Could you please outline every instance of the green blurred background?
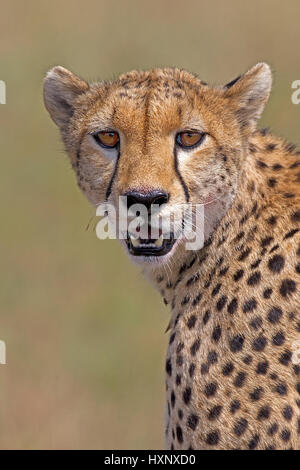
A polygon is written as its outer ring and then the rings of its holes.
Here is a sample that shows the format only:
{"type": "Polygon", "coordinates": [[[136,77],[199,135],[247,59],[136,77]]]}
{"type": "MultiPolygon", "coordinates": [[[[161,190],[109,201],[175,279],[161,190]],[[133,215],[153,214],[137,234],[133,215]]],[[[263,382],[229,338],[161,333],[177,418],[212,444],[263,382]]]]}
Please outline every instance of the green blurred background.
{"type": "Polygon", "coordinates": [[[148,1],[58,0],[0,1],[0,78],[7,84],[7,105],[0,105],[1,176],[1,304],[0,337],[7,345],[7,366],[0,366],[0,448],[96,448],[109,449],[162,448],[164,411],[164,358],[167,342],[164,332],[168,322],[168,311],[157,294],[141,277],[137,268],[131,265],[116,241],[98,241],[92,228],[84,230],[94,211],[80,193],[59,139],[58,132],[45,111],[42,101],[42,80],[47,70],[55,65],[64,65],[88,80],[108,79],[131,69],[158,66],[179,66],[198,73],[202,79],[215,83],[226,83],[258,61],[266,60],[275,72],[274,91],[261,124],[299,144],[300,107],[291,103],[291,82],[300,78],[299,48],[300,44],[300,0],[203,1],[157,0],[148,1]]]}

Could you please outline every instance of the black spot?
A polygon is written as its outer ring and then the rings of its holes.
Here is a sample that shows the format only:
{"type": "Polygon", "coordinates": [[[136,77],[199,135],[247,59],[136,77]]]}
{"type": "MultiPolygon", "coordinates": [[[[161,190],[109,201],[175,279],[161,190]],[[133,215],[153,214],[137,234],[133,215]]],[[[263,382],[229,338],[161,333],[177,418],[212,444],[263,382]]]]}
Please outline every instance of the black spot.
{"type": "Polygon", "coordinates": [[[216,352],[217,351],[210,351],[208,354],[207,358],[208,364],[213,364],[217,362],[218,360],[218,356],[216,352]]]}
{"type": "Polygon", "coordinates": [[[285,338],[284,334],[280,331],[275,335],[273,337],[272,342],[274,346],[280,346],[284,343],[285,339],[285,338]]]}
{"type": "Polygon", "coordinates": [[[217,390],[217,384],[215,382],[211,382],[205,386],[205,390],[204,391],[205,395],[208,397],[214,396],[217,390]]]}
{"type": "MultiPolygon", "coordinates": [[[[258,206],[257,202],[256,201],[253,205],[251,212],[252,215],[253,213],[253,215],[257,212],[258,206]]],[[[255,189],[255,186],[254,187],[255,189]]]]}
{"type": "Polygon", "coordinates": [[[185,404],[189,404],[191,397],[191,389],[192,388],[188,387],[184,390],[183,395],[183,400],[185,404]]]}
{"type": "Polygon", "coordinates": [[[229,344],[230,348],[231,351],[234,352],[234,353],[242,350],[244,341],[244,336],[242,335],[236,335],[231,339],[229,344]]]}
{"type": "MultiPolygon", "coordinates": [[[[265,148],[267,152],[271,152],[276,148],[276,144],[272,143],[268,143],[265,148]]],[[[279,165],[278,164],[279,168],[283,168],[281,167],[283,166],[279,165]]],[[[274,169],[274,166],[273,167],[274,169]]]]}
{"type": "Polygon", "coordinates": [[[190,299],[190,297],[188,296],[186,296],[182,299],[181,304],[183,306],[189,303],[190,299]]]}
{"type": "Polygon", "coordinates": [[[284,237],[284,240],[291,238],[297,233],[299,232],[299,229],[293,229],[287,233],[284,237]]]}
{"type": "Polygon", "coordinates": [[[216,405],[209,411],[208,418],[209,420],[213,420],[217,418],[220,414],[222,410],[222,406],[220,405],[216,405]]]}
{"type": "Polygon", "coordinates": [[[283,297],[287,297],[296,291],[296,282],[290,279],[286,279],[282,281],[279,291],[280,293],[283,297]]]}
{"type": "Polygon", "coordinates": [[[278,244],[274,245],[270,250],[269,253],[272,253],[276,251],[280,248],[278,244]]]}
{"type": "Polygon", "coordinates": [[[194,376],[195,370],[195,365],[193,362],[189,367],[189,374],[191,378],[194,376]]]}
{"type": "Polygon", "coordinates": [[[278,430],[278,424],[276,423],[274,423],[268,428],[267,433],[269,436],[273,436],[278,430]]]}
{"type": "Polygon", "coordinates": [[[251,264],[251,269],[254,269],[258,267],[262,260],[260,258],[255,261],[255,262],[251,264]]]}
{"type": "Polygon", "coordinates": [[[223,295],[218,301],[216,305],[217,310],[220,311],[223,309],[227,301],[227,297],[223,295]]]}
{"type": "Polygon", "coordinates": [[[277,217],[273,216],[271,216],[267,219],[267,223],[272,226],[274,226],[275,225],[277,221],[277,217]]]}
{"type": "Polygon", "coordinates": [[[269,312],[267,317],[269,322],[273,324],[274,324],[278,323],[283,313],[281,309],[282,308],[277,307],[273,307],[269,312]]]}
{"type": "Polygon", "coordinates": [[[250,441],[249,440],[248,446],[249,450],[253,450],[256,449],[257,446],[259,442],[260,438],[261,437],[257,434],[256,433],[250,441]]]}
{"type": "Polygon", "coordinates": [[[288,442],[290,439],[291,434],[289,430],[285,428],[286,429],[283,429],[280,436],[281,436],[281,438],[284,442],[288,442]]]}
{"type": "Polygon", "coordinates": [[[199,420],[198,416],[194,414],[192,414],[188,417],[187,422],[187,426],[194,431],[196,428],[198,424],[199,420]]]}
{"type": "Polygon", "coordinates": [[[261,160],[258,160],[257,163],[258,167],[262,168],[266,168],[267,166],[267,164],[261,160]]]}
{"type": "Polygon", "coordinates": [[[166,364],[166,371],[169,376],[173,375],[172,374],[172,368],[171,359],[167,359],[166,364]]]}
{"type": "Polygon", "coordinates": [[[222,370],[222,374],[225,376],[229,376],[233,371],[234,370],[234,366],[232,362],[228,362],[227,365],[226,363],[222,370]]]}
{"type": "Polygon", "coordinates": [[[294,365],[293,368],[295,374],[298,375],[300,374],[300,366],[298,365],[294,365]]]}
{"type": "Polygon", "coordinates": [[[262,326],[263,322],[262,318],[259,316],[257,316],[253,318],[250,323],[250,327],[256,330],[257,330],[262,326]]]}
{"type": "Polygon", "coordinates": [[[171,396],[171,405],[173,409],[175,405],[176,397],[174,392],[172,389],[171,396]]]}
{"type": "Polygon", "coordinates": [[[203,320],[204,325],[207,324],[208,321],[210,317],[210,312],[211,311],[207,310],[204,315],[203,320]]]}
{"type": "Polygon", "coordinates": [[[200,273],[197,273],[192,276],[192,277],[187,280],[186,285],[187,286],[189,286],[195,283],[199,280],[200,276],[200,273]]]}
{"type": "Polygon", "coordinates": [[[243,362],[247,365],[251,364],[253,359],[252,356],[248,355],[243,358],[243,362]]]}
{"type": "Polygon", "coordinates": [[[192,356],[196,356],[195,355],[199,349],[200,345],[200,340],[199,338],[195,340],[190,349],[191,353],[192,356]]]}
{"type": "Polygon", "coordinates": [[[246,301],[243,306],[243,312],[246,313],[251,312],[255,310],[257,306],[257,302],[255,298],[253,296],[252,298],[246,301]]]}
{"type": "Polygon", "coordinates": [[[212,338],[214,342],[218,342],[221,336],[222,332],[220,325],[217,325],[214,329],[212,334],[212,338]]]}
{"type": "Polygon", "coordinates": [[[181,409],[178,409],[178,416],[181,421],[183,417],[183,413],[181,409]]]}
{"type": "Polygon", "coordinates": [[[221,284],[220,283],[218,284],[214,287],[212,291],[212,295],[213,297],[216,296],[219,291],[221,287],[221,284]]]}
{"type": "Polygon", "coordinates": [[[285,383],[280,383],[276,385],[275,390],[278,394],[283,396],[287,394],[287,387],[285,383]]]}
{"type": "Polygon", "coordinates": [[[289,350],[285,350],[281,355],[279,359],[279,362],[284,365],[287,366],[291,360],[292,354],[289,350]]]}
{"type": "Polygon", "coordinates": [[[177,374],[176,377],[176,384],[178,387],[181,383],[181,375],[177,374]]]}
{"type": "Polygon", "coordinates": [[[270,245],[270,244],[273,240],[273,237],[269,236],[267,238],[266,236],[263,240],[262,238],[261,245],[262,246],[260,247],[265,248],[270,245]]]}
{"type": "Polygon", "coordinates": [[[284,258],[282,256],[278,255],[274,255],[268,262],[268,266],[270,270],[274,273],[280,273],[284,266],[285,262],[284,258]]]}
{"type": "Polygon", "coordinates": [[[175,332],[171,334],[170,337],[169,344],[171,345],[174,341],[176,334],[176,332],[175,332]]]}
{"type": "Polygon", "coordinates": [[[258,413],[257,418],[260,420],[268,419],[270,415],[271,411],[270,407],[267,405],[262,407],[261,407],[258,413]]]}
{"type": "Polygon", "coordinates": [[[251,400],[254,401],[259,401],[262,396],[263,392],[263,388],[261,387],[256,387],[249,395],[251,400]]]}
{"type": "Polygon", "coordinates": [[[219,432],[217,431],[212,431],[214,432],[210,432],[206,437],[206,443],[209,445],[217,445],[219,441],[219,432]]]}
{"type": "Polygon", "coordinates": [[[268,299],[270,298],[273,291],[271,288],[268,288],[264,290],[263,295],[264,298],[268,299]]]}
{"type": "Polygon", "coordinates": [[[225,266],[227,267],[222,268],[219,273],[219,276],[224,276],[227,272],[229,268],[229,266],[225,266]]]}
{"type": "Polygon", "coordinates": [[[242,278],[244,274],[244,270],[241,269],[237,271],[233,276],[234,281],[236,282],[242,278]]]}
{"type": "Polygon", "coordinates": [[[200,292],[193,301],[192,304],[194,306],[198,305],[202,298],[202,294],[200,292]]]}
{"type": "Polygon", "coordinates": [[[260,352],[264,350],[267,343],[266,337],[261,334],[253,341],[252,345],[252,349],[256,351],[260,352]]]}
{"type": "Polygon", "coordinates": [[[249,286],[253,286],[258,284],[260,282],[261,278],[261,273],[258,271],[256,271],[248,278],[247,283],[249,286]]]}
{"type": "Polygon", "coordinates": [[[233,400],[230,405],[230,412],[233,414],[238,410],[240,409],[241,405],[240,401],[238,400],[233,400]]]}
{"type": "Polygon", "coordinates": [[[261,361],[263,362],[259,362],[256,369],[257,374],[265,375],[267,372],[269,365],[268,361],[261,361]]]}
{"type": "Polygon", "coordinates": [[[238,302],[236,298],[232,299],[232,300],[227,307],[227,310],[229,314],[235,314],[233,313],[237,310],[238,302]]]}
{"type": "Polygon", "coordinates": [[[269,178],[267,182],[268,186],[271,188],[275,187],[277,183],[277,180],[274,178],[269,178]]]}
{"type": "Polygon", "coordinates": [[[238,259],[240,261],[244,261],[249,255],[251,251],[251,250],[252,249],[248,248],[244,250],[241,254],[238,259]]]}
{"type": "Polygon", "coordinates": [[[239,372],[235,378],[233,384],[238,388],[244,387],[243,386],[246,378],[246,374],[243,372],[239,372]]]}
{"type": "Polygon", "coordinates": [[[235,425],[233,431],[235,435],[239,437],[243,435],[246,430],[248,426],[248,422],[245,418],[241,418],[235,425]]]}
{"type": "Polygon", "coordinates": [[[177,426],[176,429],[176,434],[178,442],[181,443],[183,442],[183,437],[182,430],[180,426],[177,426]]]}
{"type": "Polygon", "coordinates": [[[179,355],[177,355],[176,361],[176,365],[180,367],[181,366],[183,365],[183,357],[180,353],[179,355]]]}
{"type": "Polygon", "coordinates": [[[187,327],[190,329],[194,328],[194,327],[196,323],[197,319],[195,315],[191,315],[193,316],[190,316],[187,322],[187,327]]]}
{"type": "Polygon", "coordinates": [[[201,365],[201,373],[202,375],[206,375],[208,373],[209,369],[209,365],[205,363],[201,365]]]}
{"type": "Polygon", "coordinates": [[[300,222],[300,210],[299,210],[295,212],[291,215],[291,220],[294,222],[300,222]]]}
{"type": "Polygon", "coordinates": [[[284,418],[288,421],[290,421],[292,418],[293,414],[293,410],[291,406],[289,405],[287,405],[287,407],[286,405],[282,411],[282,414],[284,418]]]}

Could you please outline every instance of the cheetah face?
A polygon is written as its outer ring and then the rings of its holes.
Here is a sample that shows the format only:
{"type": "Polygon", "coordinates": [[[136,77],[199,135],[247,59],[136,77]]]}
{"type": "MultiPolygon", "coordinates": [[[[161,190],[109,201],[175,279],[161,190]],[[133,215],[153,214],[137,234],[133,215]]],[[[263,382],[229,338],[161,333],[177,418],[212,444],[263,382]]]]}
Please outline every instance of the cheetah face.
{"type": "Polygon", "coordinates": [[[163,263],[185,250],[186,234],[184,228],[197,228],[203,235],[201,244],[208,239],[234,199],[243,163],[247,153],[248,140],[262,111],[270,91],[271,81],[270,68],[265,64],[258,64],[245,74],[224,87],[211,88],[188,72],[176,69],[155,69],[148,72],[132,72],[122,75],[115,81],[98,83],[90,85],[62,67],[55,67],[46,76],[44,90],[45,105],[51,116],[60,129],[65,146],[77,176],[79,186],[91,202],[96,206],[107,201],[115,208],[118,224],[123,227],[121,242],[132,258],[142,263],[163,263]],[[132,225],[135,216],[141,216],[133,234],[132,225]],[[202,216],[200,223],[196,218],[200,209],[202,216]],[[125,225],[123,219],[126,212],[127,218],[125,225]],[[188,217],[184,212],[188,208],[188,217]]]}

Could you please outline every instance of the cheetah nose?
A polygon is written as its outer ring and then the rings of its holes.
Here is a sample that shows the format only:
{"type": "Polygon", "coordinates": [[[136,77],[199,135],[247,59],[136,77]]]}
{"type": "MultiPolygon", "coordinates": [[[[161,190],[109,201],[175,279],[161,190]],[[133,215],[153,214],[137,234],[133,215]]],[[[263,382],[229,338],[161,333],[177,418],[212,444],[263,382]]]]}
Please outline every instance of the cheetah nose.
{"type": "Polygon", "coordinates": [[[122,195],[127,196],[127,208],[129,209],[132,205],[137,204],[142,204],[147,207],[149,212],[152,204],[156,204],[160,206],[161,205],[167,203],[169,199],[169,195],[165,192],[161,190],[143,191],[134,190],[132,191],[128,191],[122,195]]]}

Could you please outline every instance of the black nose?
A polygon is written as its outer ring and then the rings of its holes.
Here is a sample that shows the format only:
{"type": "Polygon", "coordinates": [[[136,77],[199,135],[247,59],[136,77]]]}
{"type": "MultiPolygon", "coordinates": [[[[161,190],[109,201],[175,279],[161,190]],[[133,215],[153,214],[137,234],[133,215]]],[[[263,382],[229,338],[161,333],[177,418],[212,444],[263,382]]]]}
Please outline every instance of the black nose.
{"type": "Polygon", "coordinates": [[[135,190],[124,193],[124,196],[127,196],[127,208],[129,209],[132,205],[137,204],[142,204],[147,207],[148,210],[150,210],[152,204],[163,205],[161,204],[167,203],[169,199],[169,195],[163,191],[159,190],[147,191],[140,191],[135,190]]]}

